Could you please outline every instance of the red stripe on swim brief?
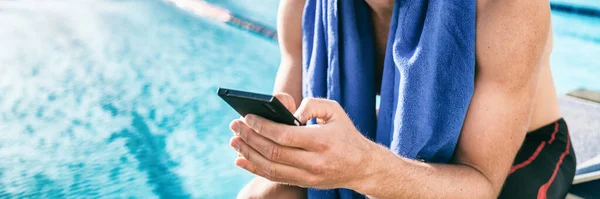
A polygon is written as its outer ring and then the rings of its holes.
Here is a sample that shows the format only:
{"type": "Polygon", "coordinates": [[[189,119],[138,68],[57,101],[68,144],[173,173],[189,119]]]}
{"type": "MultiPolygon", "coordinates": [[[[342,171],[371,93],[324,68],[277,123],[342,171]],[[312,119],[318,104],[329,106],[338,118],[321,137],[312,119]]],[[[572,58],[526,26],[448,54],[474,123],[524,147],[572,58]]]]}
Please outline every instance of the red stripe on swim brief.
{"type": "Polygon", "coordinates": [[[551,138],[548,142],[548,144],[552,144],[552,143],[555,139],[556,133],[558,132],[558,128],[559,126],[558,122],[555,122],[555,127],[554,131],[551,136],[551,138]]]}
{"type": "Polygon", "coordinates": [[[565,156],[569,154],[570,144],[570,137],[567,131],[567,143],[565,151],[561,154],[560,158],[556,165],[553,173],[551,177],[548,182],[542,185],[539,189],[537,198],[540,199],[546,199],[548,189],[554,180],[561,165],[565,157],[565,156]]]}
{"type": "Polygon", "coordinates": [[[533,155],[531,156],[525,161],[519,164],[512,166],[510,170],[509,175],[516,171],[517,170],[526,166],[532,162],[534,160],[535,160],[540,153],[544,147],[546,143],[545,141],[542,141],[538,147],[537,148],[533,155]]]}
{"type": "MultiPolygon", "coordinates": [[[[517,170],[526,166],[536,159],[537,157],[545,146],[546,142],[544,141],[542,141],[539,145],[534,153],[525,161],[516,165],[512,166],[509,172],[509,175],[516,171],[517,170]]],[[[555,122],[555,127],[550,139],[547,143],[550,144],[555,140],[555,137],[558,131],[558,126],[559,128],[558,122],[555,122]]]]}

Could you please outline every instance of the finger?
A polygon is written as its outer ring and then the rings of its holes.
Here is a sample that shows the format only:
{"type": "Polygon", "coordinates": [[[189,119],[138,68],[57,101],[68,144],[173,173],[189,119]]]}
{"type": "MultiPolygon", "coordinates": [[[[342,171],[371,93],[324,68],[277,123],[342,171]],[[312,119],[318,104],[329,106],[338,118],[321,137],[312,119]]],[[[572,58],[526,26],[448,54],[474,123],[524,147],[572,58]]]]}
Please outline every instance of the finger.
{"type": "Polygon", "coordinates": [[[297,109],[294,98],[290,95],[286,93],[278,92],[280,93],[275,93],[274,96],[275,97],[292,113],[294,113],[296,110],[297,109]]]}
{"type": "Polygon", "coordinates": [[[296,148],[284,146],[278,144],[268,139],[257,133],[252,129],[245,124],[241,122],[234,125],[240,125],[240,136],[244,141],[247,144],[260,153],[262,156],[271,161],[283,164],[290,165],[307,170],[312,168],[314,162],[317,158],[315,154],[308,151],[296,148]]]}
{"type": "Polygon", "coordinates": [[[235,165],[244,169],[254,174],[263,177],[268,175],[263,171],[259,169],[254,165],[247,160],[243,155],[240,155],[235,161],[235,165]]]}
{"type": "Polygon", "coordinates": [[[323,122],[328,122],[334,120],[338,114],[345,113],[341,107],[336,101],[324,99],[312,98],[304,99],[294,115],[301,123],[305,123],[312,118],[316,118],[325,121],[323,122]]]}
{"type": "MultiPolygon", "coordinates": [[[[301,169],[286,165],[272,162],[265,158],[259,153],[251,147],[245,143],[243,141],[240,137],[235,137],[231,139],[231,144],[237,147],[242,155],[247,162],[252,164],[256,168],[249,168],[249,171],[266,178],[267,179],[272,181],[290,183],[296,183],[305,180],[304,177],[312,175],[310,173],[301,169]]],[[[238,165],[237,159],[235,164],[243,168],[248,165],[242,162],[238,165]]]]}
{"type": "Polygon", "coordinates": [[[269,175],[254,165],[242,156],[242,157],[237,158],[235,161],[235,165],[249,172],[266,179],[272,182],[282,183],[283,184],[297,186],[303,187],[305,188],[309,186],[307,182],[309,178],[307,177],[309,176],[301,176],[301,178],[307,178],[305,179],[300,179],[302,180],[294,179],[277,179],[272,177],[268,177],[269,175]]]}
{"type": "Polygon", "coordinates": [[[235,161],[235,165],[255,175],[259,176],[272,182],[281,183],[283,184],[294,185],[298,186],[301,182],[297,180],[293,179],[277,179],[270,177],[268,177],[269,175],[254,165],[242,156],[243,157],[238,157],[235,161]]]}
{"type": "Polygon", "coordinates": [[[316,138],[313,133],[308,133],[311,129],[315,129],[310,126],[304,127],[294,126],[277,123],[252,114],[247,114],[244,119],[243,122],[257,133],[262,136],[269,139],[278,144],[285,146],[308,149],[316,138]]]}
{"type": "Polygon", "coordinates": [[[268,179],[266,173],[259,169],[246,159],[244,157],[240,157],[235,160],[235,165],[256,175],[268,180],[272,182],[280,183],[286,185],[296,186],[304,188],[312,187],[310,186],[314,185],[318,185],[319,181],[316,180],[320,178],[318,178],[314,176],[302,176],[303,180],[286,179],[288,180],[284,179],[277,181],[268,179]]]}
{"type": "Polygon", "coordinates": [[[236,119],[231,121],[229,126],[230,130],[235,134],[233,135],[239,135],[239,125],[238,125],[240,121],[240,119],[236,119]]]}

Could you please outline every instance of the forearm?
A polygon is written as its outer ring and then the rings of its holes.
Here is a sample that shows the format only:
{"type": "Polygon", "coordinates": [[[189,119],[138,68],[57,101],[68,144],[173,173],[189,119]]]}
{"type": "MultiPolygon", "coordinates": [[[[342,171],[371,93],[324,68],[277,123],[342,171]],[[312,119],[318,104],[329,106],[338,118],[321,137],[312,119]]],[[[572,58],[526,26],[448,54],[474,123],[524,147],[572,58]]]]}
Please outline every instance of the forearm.
{"type": "Polygon", "coordinates": [[[524,138],[529,118],[532,100],[531,90],[537,78],[529,78],[524,87],[510,91],[498,88],[496,83],[491,83],[479,78],[456,149],[452,164],[435,164],[416,161],[397,156],[381,145],[370,155],[373,159],[370,166],[372,175],[364,177],[363,183],[357,183],[355,190],[375,198],[495,198],[500,191],[515,155],[524,138]]]}
{"type": "Polygon", "coordinates": [[[302,100],[302,24],[302,19],[303,9],[297,9],[299,8],[304,8],[305,0],[280,0],[277,19],[277,25],[279,44],[281,56],[281,61],[277,75],[274,88],[274,92],[282,92],[287,93],[294,98],[297,107],[302,100]]]}
{"type": "Polygon", "coordinates": [[[372,156],[377,159],[372,161],[373,175],[367,176],[363,180],[349,188],[353,189],[372,198],[378,198],[382,199],[389,198],[494,198],[496,194],[492,185],[488,179],[476,169],[466,165],[456,164],[433,164],[421,162],[400,157],[385,148],[382,146],[375,151],[376,155],[372,156]]]}
{"type": "Polygon", "coordinates": [[[278,70],[274,86],[273,92],[276,93],[280,92],[289,94],[293,97],[297,108],[302,100],[302,72],[300,63],[295,62],[297,61],[288,60],[285,58],[281,58],[283,59],[278,70]]]}

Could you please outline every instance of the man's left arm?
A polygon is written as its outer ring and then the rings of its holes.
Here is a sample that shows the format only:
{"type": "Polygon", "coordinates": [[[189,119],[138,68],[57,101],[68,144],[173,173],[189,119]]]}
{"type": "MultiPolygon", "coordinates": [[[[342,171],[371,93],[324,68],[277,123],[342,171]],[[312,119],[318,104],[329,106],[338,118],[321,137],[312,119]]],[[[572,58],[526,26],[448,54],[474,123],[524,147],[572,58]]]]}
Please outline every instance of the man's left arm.
{"type": "MultiPolygon", "coordinates": [[[[380,165],[375,166],[380,173],[371,177],[355,189],[360,192],[376,198],[403,198],[407,197],[428,198],[462,198],[466,196],[476,198],[497,198],[516,154],[524,139],[529,123],[534,95],[537,84],[540,59],[549,34],[550,18],[549,4],[547,0],[490,0],[486,2],[479,0],[477,7],[477,39],[476,43],[477,73],[474,93],[461,134],[452,164],[431,164],[395,157],[390,154],[378,157],[380,165]]],[[[380,150],[386,150],[382,146],[380,150]]]]}

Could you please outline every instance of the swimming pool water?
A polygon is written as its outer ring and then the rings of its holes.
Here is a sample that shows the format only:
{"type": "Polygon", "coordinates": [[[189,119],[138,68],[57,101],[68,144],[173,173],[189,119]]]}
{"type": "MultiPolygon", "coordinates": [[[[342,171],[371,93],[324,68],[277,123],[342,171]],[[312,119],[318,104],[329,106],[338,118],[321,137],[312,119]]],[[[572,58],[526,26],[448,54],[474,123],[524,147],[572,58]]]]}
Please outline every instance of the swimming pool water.
{"type": "MultiPolygon", "coordinates": [[[[227,145],[231,134],[227,128],[229,121],[238,116],[214,94],[217,87],[221,86],[270,93],[279,58],[277,43],[226,25],[199,18],[160,1],[129,0],[121,1],[0,1],[0,169],[0,197],[67,198],[233,198],[237,192],[252,176],[233,165],[235,154],[227,145]]],[[[563,93],[582,86],[599,90],[600,64],[599,20],[561,13],[554,13],[555,50],[552,61],[555,78],[559,92],[563,93]]],[[[276,1],[208,0],[235,12],[275,28],[276,1]]]]}
{"type": "Polygon", "coordinates": [[[214,5],[225,8],[229,10],[236,15],[240,15],[246,19],[260,24],[272,29],[276,29],[276,16],[278,4],[279,0],[205,0],[214,5]]]}
{"type": "Polygon", "coordinates": [[[549,2],[555,3],[559,3],[569,5],[579,6],[583,7],[600,9],[600,1],[594,0],[552,0],[549,2]]]}
{"type": "Polygon", "coordinates": [[[0,1],[0,12],[0,133],[0,197],[73,198],[120,198],[124,197],[147,198],[231,198],[251,176],[233,165],[236,154],[228,147],[229,132],[228,123],[236,114],[220,101],[214,92],[219,85],[262,92],[270,92],[279,56],[276,44],[234,28],[198,18],[159,1],[74,1],[0,1]]]}
{"type": "Polygon", "coordinates": [[[554,39],[554,46],[551,58],[551,65],[558,94],[563,94],[578,88],[583,88],[600,91],[600,18],[587,17],[566,13],[554,12],[552,16],[554,39]]]}

